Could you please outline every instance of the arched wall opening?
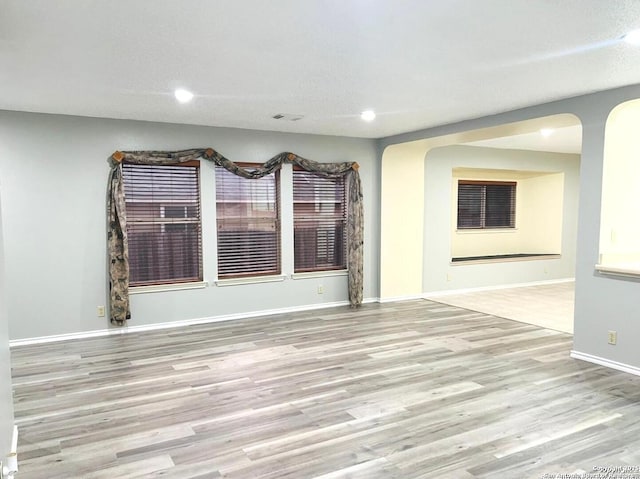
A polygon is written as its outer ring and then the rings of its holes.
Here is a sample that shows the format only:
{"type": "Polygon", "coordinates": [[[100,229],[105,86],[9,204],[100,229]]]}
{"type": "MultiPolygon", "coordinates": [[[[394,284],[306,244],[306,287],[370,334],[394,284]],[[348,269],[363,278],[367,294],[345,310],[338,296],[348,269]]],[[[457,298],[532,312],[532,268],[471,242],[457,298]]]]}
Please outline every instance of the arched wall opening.
{"type": "Polygon", "coordinates": [[[599,257],[599,262],[596,269],[605,274],[636,276],[640,277],[640,222],[638,222],[638,199],[637,194],[640,184],[640,137],[637,131],[637,126],[640,122],[640,98],[619,104],[610,113],[606,121],[603,163],[599,257]]]}
{"type": "MultiPolygon", "coordinates": [[[[581,131],[580,120],[572,114],[561,114],[492,127],[392,145],[383,151],[381,170],[381,231],[380,294],[381,300],[407,299],[439,291],[528,282],[546,279],[572,277],[575,269],[575,249],[577,225],[577,205],[579,181],[579,155],[527,152],[484,146],[483,141],[498,138],[515,137],[539,132],[541,128],[561,129],[577,126],[581,131]],[[473,174],[539,177],[538,191],[543,192],[554,184],[562,190],[562,214],[553,220],[560,231],[557,241],[552,245],[533,252],[552,253],[558,257],[522,266],[524,262],[502,262],[489,265],[453,264],[455,245],[455,214],[454,210],[456,175],[473,174]],[[487,276],[488,267],[493,274],[487,276]]],[[[537,214],[537,221],[541,224],[546,221],[543,215],[537,214]]],[[[553,196],[538,195],[542,203],[553,196]]]]}

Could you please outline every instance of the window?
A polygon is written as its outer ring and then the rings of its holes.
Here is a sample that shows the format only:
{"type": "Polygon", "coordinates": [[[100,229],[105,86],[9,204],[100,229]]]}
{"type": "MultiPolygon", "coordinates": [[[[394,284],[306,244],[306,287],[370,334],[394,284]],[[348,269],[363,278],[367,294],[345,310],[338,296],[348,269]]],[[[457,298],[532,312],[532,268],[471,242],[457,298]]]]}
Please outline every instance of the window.
{"type": "Polygon", "coordinates": [[[457,229],[515,228],[515,200],[516,182],[499,182],[458,180],[458,206],[457,229]]]}
{"type": "Polygon", "coordinates": [[[166,166],[123,164],[123,171],[129,252],[130,285],[135,286],[202,281],[200,192],[199,181],[199,163],[194,161],[182,164],[166,166]]]}
{"type": "Polygon", "coordinates": [[[336,178],[325,178],[294,167],[293,178],[294,222],[294,271],[299,272],[343,269],[347,266],[345,262],[346,240],[346,202],[344,177],[336,178]]]}
{"type": "MultiPolygon", "coordinates": [[[[218,279],[248,276],[280,274],[280,239],[278,193],[279,171],[258,179],[245,179],[217,166],[215,171],[216,175],[216,192],[218,244],[218,279]]],[[[251,169],[260,165],[238,164],[244,168],[251,169]]]]}

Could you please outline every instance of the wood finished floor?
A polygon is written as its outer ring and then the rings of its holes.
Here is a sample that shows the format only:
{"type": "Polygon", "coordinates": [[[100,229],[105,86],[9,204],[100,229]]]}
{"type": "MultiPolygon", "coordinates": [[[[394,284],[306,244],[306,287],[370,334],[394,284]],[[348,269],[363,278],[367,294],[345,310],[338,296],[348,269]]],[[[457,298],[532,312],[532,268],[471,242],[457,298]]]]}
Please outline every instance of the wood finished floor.
{"type": "Polygon", "coordinates": [[[294,479],[429,478],[539,478],[546,473],[590,472],[595,465],[640,465],[640,378],[569,358],[571,335],[430,301],[409,302],[365,305],[359,310],[339,308],[124,335],[13,348],[12,357],[16,421],[20,429],[20,479],[174,478],[187,479],[224,478],[290,478],[294,479]]]}

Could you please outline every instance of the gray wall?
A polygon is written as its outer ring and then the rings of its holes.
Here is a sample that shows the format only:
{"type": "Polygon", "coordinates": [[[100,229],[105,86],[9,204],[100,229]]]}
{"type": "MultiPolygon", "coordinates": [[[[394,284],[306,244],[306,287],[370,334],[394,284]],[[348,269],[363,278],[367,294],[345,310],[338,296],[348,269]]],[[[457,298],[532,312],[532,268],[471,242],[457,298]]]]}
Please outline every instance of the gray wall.
{"type": "MultiPolygon", "coordinates": [[[[4,256],[2,222],[2,218],[0,214],[0,459],[4,460],[5,457],[9,451],[12,436],[14,419],[13,414],[12,387],[9,345],[8,328],[8,318],[6,314],[4,268],[4,256]]],[[[2,209],[0,204],[0,213],[2,209]]],[[[2,190],[0,187],[0,194],[2,190]]]]}
{"type": "Polygon", "coordinates": [[[637,343],[640,338],[640,309],[637,304],[640,293],[640,282],[634,279],[613,278],[599,275],[593,267],[598,262],[602,180],[602,169],[606,120],[611,110],[624,101],[640,98],[640,84],[572,98],[491,116],[385,138],[379,141],[380,151],[389,145],[467,131],[562,113],[573,113],[582,121],[583,140],[580,170],[580,187],[577,246],[576,251],[576,290],[574,332],[574,351],[640,368],[640,354],[637,343]],[[607,330],[616,330],[618,334],[618,345],[607,345],[607,330]]]}
{"type": "MultiPolygon", "coordinates": [[[[95,316],[95,306],[106,302],[105,229],[106,158],[116,149],[176,149],[198,146],[212,146],[233,160],[262,161],[285,149],[319,161],[355,160],[361,163],[365,198],[365,298],[378,295],[379,167],[375,143],[367,140],[248,131],[7,112],[0,112],[0,174],[5,188],[2,192],[7,277],[11,279],[5,291],[12,339],[103,329],[107,320],[95,316]]],[[[640,85],[635,85],[383,139],[377,142],[378,152],[389,145],[563,113],[574,113],[583,123],[583,145],[580,169],[580,189],[576,259],[576,294],[574,350],[640,368],[640,356],[636,344],[640,334],[640,281],[599,276],[593,269],[598,260],[604,131],[609,111],[623,101],[640,98],[640,85]],[[618,331],[618,345],[607,345],[607,330],[618,331]]],[[[184,292],[156,293],[134,301],[134,324],[156,323],[235,312],[252,311],[346,299],[339,278],[327,287],[336,289],[320,298],[315,292],[316,283],[303,281],[224,288],[209,288],[184,292]]]]}
{"type": "Polygon", "coordinates": [[[572,155],[466,146],[459,145],[432,149],[427,153],[425,161],[425,215],[423,291],[427,293],[453,289],[461,289],[568,278],[574,277],[576,253],[580,155],[572,155]],[[564,173],[564,192],[561,258],[529,261],[465,265],[451,265],[451,193],[452,171],[454,167],[539,171],[555,171],[564,173]]]}
{"type": "MultiPolygon", "coordinates": [[[[116,150],[176,150],[195,147],[212,147],[233,161],[263,162],[282,151],[289,151],[319,162],[358,161],[363,185],[365,220],[364,298],[378,297],[378,239],[379,197],[376,141],[371,140],[155,123],[0,111],[0,173],[5,186],[2,192],[7,277],[11,279],[6,290],[11,340],[99,330],[109,327],[107,318],[97,318],[96,307],[107,303],[105,200],[109,167],[107,159],[116,150]]],[[[130,326],[154,324],[292,307],[304,307],[347,300],[345,276],[317,279],[287,279],[283,282],[221,287],[132,295],[130,326]],[[318,296],[317,287],[321,282],[325,293],[318,296]]],[[[216,244],[206,232],[211,229],[215,207],[210,196],[213,174],[206,164],[203,168],[203,212],[205,280],[213,282],[211,260],[216,244]]],[[[284,252],[292,247],[291,242],[284,243],[284,252]]]]}

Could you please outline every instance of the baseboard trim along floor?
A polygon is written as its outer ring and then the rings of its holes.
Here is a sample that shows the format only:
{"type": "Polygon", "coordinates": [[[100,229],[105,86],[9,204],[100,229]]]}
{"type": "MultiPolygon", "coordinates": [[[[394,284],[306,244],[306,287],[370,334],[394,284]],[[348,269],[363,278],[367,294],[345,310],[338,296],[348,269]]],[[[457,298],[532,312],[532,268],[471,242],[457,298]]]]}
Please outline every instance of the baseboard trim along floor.
{"type": "Polygon", "coordinates": [[[420,296],[424,299],[434,299],[445,296],[488,291],[516,288],[536,286],[556,284],[571,282],[575,281],[575,278],[562,278],[560,279],[537,281],[522,283],[506,284],[490,286],[469,288],[456,289],[426,292],[420,296]]]}
{"type": "Polygon", "coordinates": [[[638,376],[640,376],[640,368],[635,367],[627,364],[618,362],[604,358],[573,350],[569,353],[572,358],[577,359],[596,364],[620,371],[625,372],[638,376]]]}
{"type": "MultiPolygon", "coordinates": [[[[180,327],[249,318],[296,312],[302,312],[348,305],[349,301],[334,302],[264,310],[229,314],[216,316],[142,325],[125,326],[121,327],[97,330],[21,339],[9,340],[10,347],[14,347],[49,343],[53,342],[92,338],[115,335],[180,327]]],[[[363,300],[363,304],[374,303],[380,302],[378,298],[367,298],[363,300]]]]}
{"type": "MultiPolygon", "coordinates": [[[[229,314],[202,318],[198,318],[145,325],[138,325],[54,335],[10,340],[10,347],[40,344],[52,342],[125,334],[131,332],[139,332],[201,324],[286,313],[308,311],[339,306],[348,305],[347,301],[334,302],[273,309],[229,314]]],[[[442,291],[397,297],[377,298],[365,298],[362,303],[384,303],[422,299],[429,299],[444,296],[479,291],[486,291],[548,284],[561,283],[573,281],[573,278],[491,286],[487,287],[442,291]]]]}

